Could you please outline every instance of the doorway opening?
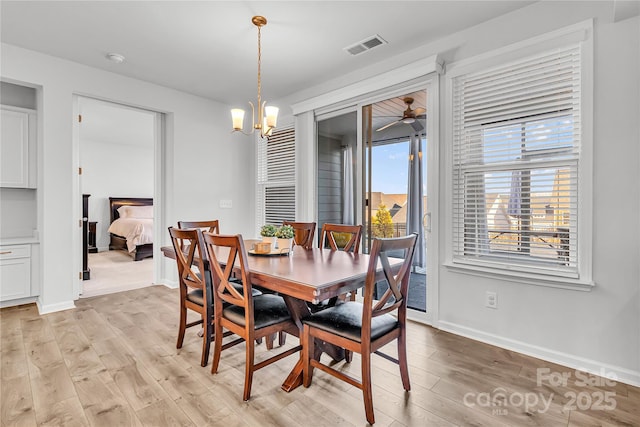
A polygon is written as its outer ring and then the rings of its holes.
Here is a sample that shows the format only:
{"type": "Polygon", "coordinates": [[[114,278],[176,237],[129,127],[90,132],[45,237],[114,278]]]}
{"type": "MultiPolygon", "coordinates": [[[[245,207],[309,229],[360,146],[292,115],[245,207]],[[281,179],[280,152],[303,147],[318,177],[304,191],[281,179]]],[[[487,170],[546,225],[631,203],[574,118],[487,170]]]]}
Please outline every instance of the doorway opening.
{"type": "Polygon", "coordinates": [[[154,282],[154,261],[152,257],[136,257],[136,248],[153,242],[154,233],[153,218],[153,199],[155,192],[155,154],[158,138],[158,113],[92,98],[78,97],[79,124],[78,133],[79,162],[81,169],[79,177],[79,188],[83,203],[83,221],[86,225],[82,235],[83,279],[80,284],[80,297],[88,297],[149,286],[154,282]],[[122,204],[122,200],[131,200],[131,207],[141,200],[150,200],[152,205],[145,208],[119,209],[114,204],[114,200],[122,204]],[[120,250],[114,244],[114,235],[125,239],[133,245],[123,244],[120,250]],[[115,224],[117,217],[128,220],[129,224],[115,224]]]}

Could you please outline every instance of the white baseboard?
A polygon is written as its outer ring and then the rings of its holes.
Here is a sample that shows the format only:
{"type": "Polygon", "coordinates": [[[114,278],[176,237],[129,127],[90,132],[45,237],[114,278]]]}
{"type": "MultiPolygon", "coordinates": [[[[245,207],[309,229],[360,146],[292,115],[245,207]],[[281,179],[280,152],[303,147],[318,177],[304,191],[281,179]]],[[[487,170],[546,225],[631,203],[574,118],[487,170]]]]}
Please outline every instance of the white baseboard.
{"type": "Polygon", "coordinates": [[[640,386],[640,372],[599,362],[574,355],[561,352],[492,334],[464,326],[449,322],[440,320],[438,323],[438,328],[444,331],[520,353],[574,369],[588,372],[597,375],[610,374],[614,374],[617,381],[634,386],[640,386]]]}
{"type": "Polygon", "coordinates": [[[40,315],[71,309],[74,309],[75,307],[74,301],[67,301],[54,304],[43,305],[39,299],[35,301],[40,315]]]}
{"type": "Polygon", "coordinates": [[[171,289],[179,288],[178,287],[178,282],[165,279],[161,279],[158,284],[163,285],[171,289]]]}

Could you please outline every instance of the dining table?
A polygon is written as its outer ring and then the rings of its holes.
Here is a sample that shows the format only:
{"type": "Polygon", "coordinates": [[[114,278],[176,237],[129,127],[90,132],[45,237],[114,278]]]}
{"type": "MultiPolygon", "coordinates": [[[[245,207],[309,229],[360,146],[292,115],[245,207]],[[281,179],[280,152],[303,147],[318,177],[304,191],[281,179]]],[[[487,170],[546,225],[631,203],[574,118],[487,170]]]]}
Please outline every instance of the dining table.
{"type": "MultiPolygon", "coordinates": [[[[302,336],[303,325],[302,320],[311,314],[308,303],[316,304],[356,290],[363,286],[368,270],[370,257],[366,254],[315,248],[306,249],[301,246],[296,246],[290,251],[283,253],[255,254],[251,248],[251,244],[256,241],[247,240],[244,245],[248,248],[248,269],[251,275],[252,284],[277,293],[283,297],[292,317],[302,336]]],[[[283,390],[289,392],[302,384],[303,363],[302,355],[282,385],[283,390]]],[[[345,357],[342,349],[321,343],[317,343],[319,348],[337,361],[345,357]]],[[[227,260],[228,248],[215,247],[217,260],[227,260]]],[[[161,250],[164,256],[175,259],[175,252],[173,246],[162,246],[161,250]]],[[[391,267],[399,269],[402,264],[402,258],[389,258],[391,267]]],[[[378,261],[377,275],[383,279],[382,267],[378,261]]],[[[208,261],[205,259],[204,267],[208,269],[208,261]]],[[[237,258],[235,263],[240,265],[237,258]]]]}

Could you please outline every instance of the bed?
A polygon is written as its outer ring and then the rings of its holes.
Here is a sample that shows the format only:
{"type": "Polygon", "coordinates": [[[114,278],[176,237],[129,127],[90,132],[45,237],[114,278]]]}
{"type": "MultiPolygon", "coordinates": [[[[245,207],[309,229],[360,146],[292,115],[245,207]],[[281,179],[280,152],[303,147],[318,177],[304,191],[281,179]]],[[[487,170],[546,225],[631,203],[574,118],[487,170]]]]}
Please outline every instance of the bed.
{"type": "Polygon", "coordinates": [[[153,256],[153,198],[132,198],[110,197],[109,200],[110,222],[109,230],[110,236],[109,250],[124,250],[132,256],[136,262],[145,258],[153,256]]]}

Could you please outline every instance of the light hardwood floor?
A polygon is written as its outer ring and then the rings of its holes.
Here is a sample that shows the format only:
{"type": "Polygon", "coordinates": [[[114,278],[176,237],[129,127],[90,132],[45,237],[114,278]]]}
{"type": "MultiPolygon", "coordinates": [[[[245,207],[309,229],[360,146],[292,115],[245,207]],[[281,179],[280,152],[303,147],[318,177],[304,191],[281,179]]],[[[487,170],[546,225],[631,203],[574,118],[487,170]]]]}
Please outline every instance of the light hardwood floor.
{"type": "MultiPolygon", "coordinates": [[[[76,309],[40,316],[33,304],[0,310],[1,340],[1,418],[3,426],[67,426],[165,425],[274,426],[367,426],[360,390],[316,370],[311,387],[285,393],[279,387],[298,356],[286,358],[255,373],[251,401],[241,402],[244,373],[244,348],[242,344],[223,352],[219,374],[210,375],[210,365],[205,368],[199,366],[201,342],[194,327],[186,334],[184,348],[175,349],[178,317],[178,292],[159,285],[146,288],[78,300],[76,309]]],[[[408,329],[411,392],[404,393],[396,365],[374,356],[373,376],[376,426],[441,426],[462,425],[485,426],[521,425],[550,426],[640,426],[640,389],[622,384],[581,386],[574,370],[410,322],[408,329]],[[537,381],[538,368],[548,368],[550,374],[570,376],[565,384],[552,386],[548,380],[537,381]],[[606,391],[610,393],[602,405],[616,403],[613,410],[598,410],[593,406],[606,391]],[[570,410],[572,396],[579,398],[573,404],[591,408],[570,410]],[[524,402],[532,402],[538,398],[538,405],[526,408],[524,402]],[[545,411],[541,398],[551,402],[545,411]]],[[[359,355],[354,355],[353,363],[335,365],[355,375],[359,373],[359,355]]],[[[257,358],[264,357],[268,352],[263,345],[258,347],[257,358]]],[[[290,336],[287,346],[296,344],[298,340],[290,336]]]]}

